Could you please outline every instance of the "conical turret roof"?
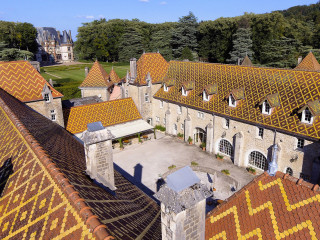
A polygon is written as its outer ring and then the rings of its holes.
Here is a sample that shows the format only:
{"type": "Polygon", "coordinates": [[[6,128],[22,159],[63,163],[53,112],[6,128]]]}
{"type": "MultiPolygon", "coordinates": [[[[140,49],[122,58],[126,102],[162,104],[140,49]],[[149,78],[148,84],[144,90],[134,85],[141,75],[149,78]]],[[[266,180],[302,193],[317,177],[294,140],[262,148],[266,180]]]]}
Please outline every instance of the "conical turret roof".
{"type": "Polygon", "coordinates": [[[114,83],[107,81],[109,80],[109,76],[102,66],[100,65],[98,61],[96,61],[93,65],[89,72],[89,73],[85,79],[80,86],[81,87],[108,87],[112,85],[114,83]]]}
{"type": "Polygon", "coordinates": [[[320,71],[320,65],[315,57],[311,51],[310,52],[301,62],[295,69],[295,70],[299,70],[316,71],[320,71]]]}

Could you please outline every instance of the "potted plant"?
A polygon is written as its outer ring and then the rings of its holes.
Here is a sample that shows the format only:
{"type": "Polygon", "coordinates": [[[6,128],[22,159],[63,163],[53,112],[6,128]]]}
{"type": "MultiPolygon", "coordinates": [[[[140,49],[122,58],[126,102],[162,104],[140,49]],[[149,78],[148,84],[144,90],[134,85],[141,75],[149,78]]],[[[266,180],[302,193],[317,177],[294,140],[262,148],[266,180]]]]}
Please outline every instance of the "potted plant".
{"type": "Polygon", "coordinates": [[[179,139],[183,139],[183,134],[182,133],[178,133],[177,136],[179,139]]]}
{"type": "Polygon", "coordinates": [[[247,170],[248,172],[254,175],[256,175],[256,169],[252,168],[253,167],[248,167],[247,170]]]}
{"type": "Polygon", "coordinates": [[[204,152],[206,149],[206,143],[204,142],[202,142],[200,146],[204,152]]]}
{"type": "Polygon", "coordinates": [[[188,141],[190,146],[191,144],[192,146],[192,141],[193,141],[191,137],[189,135],[188,141]]]}
{"type": "Polygon", "coordinates": [[[124,148],[122,140],[122,138],[119,138],[118,140],[120,147],[121,150],[125,149],[124,148]]]}
{"type": "Polygon", "coordinates": [[[218,153],[217,152],[216,157],[218,160],[223,160],[223,158],[224,156],[218,153]]]}
{"type": "Polygon", "coordinates": [[[141,136],[140,138],[140,133],[138,133],[138,142],[141,143],[142,143],[141,136]]]}

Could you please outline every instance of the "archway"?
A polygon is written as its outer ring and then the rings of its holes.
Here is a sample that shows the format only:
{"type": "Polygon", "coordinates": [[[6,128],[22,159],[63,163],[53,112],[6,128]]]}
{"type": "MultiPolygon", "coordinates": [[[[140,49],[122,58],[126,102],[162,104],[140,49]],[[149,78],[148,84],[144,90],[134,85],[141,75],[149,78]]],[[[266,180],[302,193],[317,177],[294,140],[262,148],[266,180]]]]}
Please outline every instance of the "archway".
{"type": "Polygon", "coordinates": [[[248,164],[252,166],[262,170],[264,171],[268,170],[268,161],[266,157],[261,153],[257,151],[252,151],[249,156],[249,162],[248,164]]]}
{"type": "Polygon", "coordinates": [[[226,155],[231,157],[233,153],[233,148],[232,144],[228,141],[224,139],[222,139],[219,143],[219,152],[220,152],[226,155]]]}

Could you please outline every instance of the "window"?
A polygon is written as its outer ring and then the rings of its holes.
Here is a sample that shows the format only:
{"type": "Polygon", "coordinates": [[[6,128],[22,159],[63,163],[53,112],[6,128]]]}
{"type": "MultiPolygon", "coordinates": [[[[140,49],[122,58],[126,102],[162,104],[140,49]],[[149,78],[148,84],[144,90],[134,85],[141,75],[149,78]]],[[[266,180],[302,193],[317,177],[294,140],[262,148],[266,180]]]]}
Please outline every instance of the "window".
{"type": "Polygon", "coordinates": [[[68,47],[68,51],[70,51],[70,47],[68,47]]]}
{"type": "Polygon", "coordinates": [[[185,124],[181,123],[181,130],[184,130],[184,125],[185,124]]]}
{"type": "Polygon", "coordinates": [[[68,59],[71,59],[71,53],[68,54],[68,59]]]}
{"type": "Polygon", "coordinates": [[[51,119],[52,121],[56,121],[56,117],[55,110],[51,110],[50,113],[51,111],[51,119]]]}
{"type": "Polygon", "coordinates": [[[229,156],[232,156],[233,151],[233,147],[232,147],[231,143],[224,139],[222,139],[219,144],[219,152],[220,152],[229,156]]]}
{"type": "Polygon", "coordinates": [[[262,128],[258,128],[258,137],[263,138],[264,133],[264,129],[262,128]]]}
{"type": "Polygon", "coordinates": [[[152,118],[148,118],[147,121],[148,124],[152,125],[152,118]]]}
{"type": "Polygon", "coordinates": [[[250,153],[249,158],[249,165],[255,167],[264,171],[268,170],[268,162],[265,156],[261,153],[257,151],[254,151],[250,153]]]}
{"type": "Polygon", "coordinates": [[[182,86],[182,94],[183,96],[187,96],[187,92],[182,86]]]}
{"type": "Polygon", "coordinates": [[[209,96],[204,90],[203,93],[203,101],[209,101],[209,96]]]}
{"type": "Polygon", "coordinates": [[[287,167],[285,173],[291,175],[289,176],[293,176],[293,170],[289,167],[287,167]]]}
{"type": "Polygon", "coordinates": [[[44,94],[44,99],[46,102],[50,102],[50,99],[49,94],[45,93],[47,94],[44,94]]]}
{"type": "Polygon", "coordinates": [[[313,120],[313,118],[312,114],[308,108],[307,107],[304,111],[303,109],[301,122],[309,124],[312,124],[313,120]]]}
{"type": "Polygon", "coordinates": [[[304,146],[304,139],[298,139],[297,144],[297,148],[302,149],[304,146]]]}
{"type": "Polygon", "coordinates": [[[162,101],[160,101],[160,108],[163,108],[164,102],[162,101]]]}
{"type": "Polygon", "coordinates": [[[145,102],[149,102],[149,94],[147,93],[145,93],[145,102]]]}
{"type": "Polygon", "coordinates": [[[164,84],[164,91],[167,92],[168,92],[169,88],[164,84]]]}
{"type": "Polygon", "coordinates": [[[177,106],[177,113],[180,114],[182,113],[182,106],[177,106]]]}
{"type": "Polygon", "coordinates": [[[232,93],[229,97],[229,106],[234,107],[236,107],[236,101],[232,95],[232,93]]]}
{"type": "Polygon", "coordinates": [[[156,117],[156,122],[160,122],[160,117],[156,117]]]}
{"type": "Polygon", "coordinates": [[[262,105],[262,113],[265,114],[270,115],[271,113],[271,108],[267,100],[265,100],[262,105]]]}
{"type": "Polygon", "coordinates": [[[204,113],[200,112],[198,112],[198,118],[204,119],[204,113]]]}
{"type": "Polygon", "coordinates": [[[227,128],[228,129],[230,125],[230,120],[229,119],[225,119],[225,128],[227,128]]]}

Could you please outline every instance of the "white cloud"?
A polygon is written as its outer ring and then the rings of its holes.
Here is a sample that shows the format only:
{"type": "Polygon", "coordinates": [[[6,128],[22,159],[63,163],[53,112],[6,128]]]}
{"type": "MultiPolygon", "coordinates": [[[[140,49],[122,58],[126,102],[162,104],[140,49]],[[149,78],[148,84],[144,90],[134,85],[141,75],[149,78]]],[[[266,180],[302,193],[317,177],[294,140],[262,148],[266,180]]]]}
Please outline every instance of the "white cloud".
{"type": "Polygon", "coordinates": [[[161,5],[166,5],[168,3],[165,1],[160,2],[161,5]]]}
{"type": "Polygon", "coordinates": [[[84,17],[87,19],[94,19],[94,16],[90,15],[84,17]]]}
{"type": "Polygon", "coordinates": [[[138,0],[141,2],[149,2],[149,0],[138,0]]]}

